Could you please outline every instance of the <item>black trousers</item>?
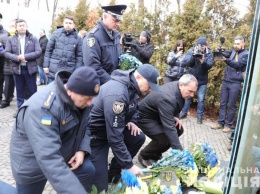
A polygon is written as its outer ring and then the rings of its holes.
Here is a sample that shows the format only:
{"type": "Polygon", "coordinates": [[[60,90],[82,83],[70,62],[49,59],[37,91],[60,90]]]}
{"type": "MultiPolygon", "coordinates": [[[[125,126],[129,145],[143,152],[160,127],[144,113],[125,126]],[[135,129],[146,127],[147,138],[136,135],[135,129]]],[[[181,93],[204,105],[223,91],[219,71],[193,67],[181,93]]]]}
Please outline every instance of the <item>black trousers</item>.
{"type": "Polygon", "coordinates": [[[4,74],[2,73],[0,73],[0,103],[2,100],[3,89],[4,79],[4,74]]]}
{"type": "MultiPolygon", "coordinates": [[[[161,159],[162,155],[162,153],[166,152],[171,146],[168,138],[165,133],[160,133],[162,134],[151,135],[147,135],[151,140],[151,141],[145,148],[140,151],[141,156],[145,159],[147,160],[149,159],[153,160],[157,160],[161,159]]],[[[179,136],[181,136],[183,133],[183,129],[181,130],[177,129],[178,135],[179,136]]]]}
{"type": "Polygon", "coordinates": [[[14,90],[15,86],[14,82],[13,75],[5,75],[4,78],[5,85],[4,88],[4,92],[5,100],[4,100],[6,103],[10,103],[12,99],[14,96],[14,90]]]}

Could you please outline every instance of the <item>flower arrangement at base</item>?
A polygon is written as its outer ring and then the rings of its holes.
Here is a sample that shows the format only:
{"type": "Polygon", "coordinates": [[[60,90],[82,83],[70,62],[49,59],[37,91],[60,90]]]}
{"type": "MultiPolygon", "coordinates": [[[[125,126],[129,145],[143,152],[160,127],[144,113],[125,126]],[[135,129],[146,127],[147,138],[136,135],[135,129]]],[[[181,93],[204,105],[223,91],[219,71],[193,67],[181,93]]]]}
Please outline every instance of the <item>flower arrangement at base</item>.
{"type": "Polygon", "coordinates": [[[220,168],[220,161],[219,161],[215,151],[214,150],[208,143],[194,143],[196,144],[192,144],[191,149],[190,151],[198,168],[200,172],[201,173],[205,173],[208,178],[211,179],[214,177],[220,168]]]}
{"type": "Polygon", "coordinates": [[[198,174],[198,170],[193,158],[189,151],[185,150],[181,151],[172,149],[168,155],[159,160],[155,163],[154,163],[146,169],[144,170],[160,174],[161,173],[165,171],[171,171],[175,173],[178,178],[184,185],[189,186],[187,187],[192,186],[197,179],[198,174]]]}
{"type": "Polygon", "coordinates": [[[122,54],[121,56],[120,54],[119,61],[119,68],[122,70],[136,69],[143,64],[141,63],[143,62],[141,62],[135,57],[129,54],[122,54]]]}

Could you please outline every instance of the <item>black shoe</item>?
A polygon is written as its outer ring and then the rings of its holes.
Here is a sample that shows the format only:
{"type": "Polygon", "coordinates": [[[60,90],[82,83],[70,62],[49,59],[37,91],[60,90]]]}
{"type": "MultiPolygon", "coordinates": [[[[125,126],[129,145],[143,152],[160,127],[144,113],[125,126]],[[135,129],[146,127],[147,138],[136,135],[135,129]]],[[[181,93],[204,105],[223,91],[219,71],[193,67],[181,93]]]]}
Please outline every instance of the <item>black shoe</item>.
{"type": "Polygon", "coordinates": [[[7,101],[2,101],[1,105],[0,103],[0,108],[5,108],[11,105],[9,104],[11,103],[5,102],[7,101]]]}
{"type": "Polygon", "coordinates": [[[197,122],[198,124],[202,124],[202,117],[197,117],[197,122]]]}
{"type": "Polygon", "coordinates": [[[138,156],[138,160],[142,166],[146,168],[146,167],[151,165],[152,164],[149,159],[147,160],[142,157],[140,153],[138,156]]]}
{"type": "Polygon", "coordinates": [[[180,113],[179,118],[179,119],[183,119],[187,117],[187,114],[184,114],[180,113]]]}

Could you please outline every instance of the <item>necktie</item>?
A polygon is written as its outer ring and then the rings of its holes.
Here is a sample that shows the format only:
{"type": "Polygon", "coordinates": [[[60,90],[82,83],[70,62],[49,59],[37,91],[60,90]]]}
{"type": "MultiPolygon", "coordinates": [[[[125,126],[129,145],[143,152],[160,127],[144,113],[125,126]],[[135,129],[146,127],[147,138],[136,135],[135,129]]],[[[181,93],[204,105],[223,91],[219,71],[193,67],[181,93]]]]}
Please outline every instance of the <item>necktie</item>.
{"type": "Polygon", "coordinates": [[[238,62],[238,52],[236,52],[235,59],[236,62],[238,62]]]}

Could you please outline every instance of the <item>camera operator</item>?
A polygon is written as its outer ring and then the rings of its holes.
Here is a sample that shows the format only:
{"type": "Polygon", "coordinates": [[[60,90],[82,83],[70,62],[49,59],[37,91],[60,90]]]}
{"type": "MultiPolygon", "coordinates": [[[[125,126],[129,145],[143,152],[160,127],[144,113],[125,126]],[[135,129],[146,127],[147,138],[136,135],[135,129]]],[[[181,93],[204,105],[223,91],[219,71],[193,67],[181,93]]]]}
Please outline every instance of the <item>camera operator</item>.
{"type": "Polygon", "coordinates": [[[149,31],[145,30],[146,31],[142,31],[139,38],[139,42],[138,40],[134,40],[132,41],[131,50],[130,54],[140,60],[143,64],[148,63],[153,54],[154,50],[154,46],[150,43],[151,39],[151,35],[149,31]]]}
{"type": "Polygon", "coordinates": [[[234,49],[231,54],[229,58],[221,57],[223,58],[216,58],[216,60],[221,61],[225,61],[226,65],[227,65],[225,69],[224,76],[221,89],[220,99],[220,103],[218,123],[210,128],[214,129],[223,129],[222,132],[229,133],[234,121],[235,116],[236,112],[236,102],[241,90],[241,84],[244,79],[243,73],[244,74],[246,67],[248,55],[248,51],[245,48],[245,41],[243,36],[236,36],[234,40],[234,49]]]}
{"type": "MultiPolygon", "coordinates": [[[[197,122],[198,124],[202,124],[202,118],[204,114],[204,104],[208,79],[208,72],[210,68],[211,70],[213,63],[213,55],[211,51],[207,46],[207,44],[206,37],[202,36],[200,36],[197,40],[197,44],[193,47],[189,49],[184,59],[184,63],[188,66],[191,67],[189,71],[189,73],[195,76],[198,81],[197,98],[198,103],[197,106],[197,122]]],[[[191,99],[186,99],[185,102],[184,106],[180,115],[180,118],[184,118],[186,117],[190,107],[191,99]]]]}

